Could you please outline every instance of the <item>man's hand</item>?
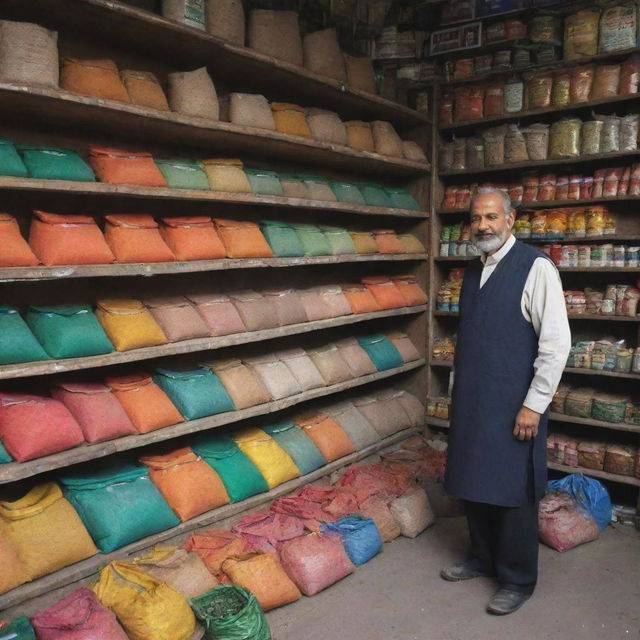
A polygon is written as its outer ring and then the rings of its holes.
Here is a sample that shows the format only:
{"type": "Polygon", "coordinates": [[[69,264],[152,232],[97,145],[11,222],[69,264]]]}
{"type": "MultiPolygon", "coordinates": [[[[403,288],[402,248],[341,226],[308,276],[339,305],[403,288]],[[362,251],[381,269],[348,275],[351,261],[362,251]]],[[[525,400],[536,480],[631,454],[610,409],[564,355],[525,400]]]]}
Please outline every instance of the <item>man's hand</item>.
{"type": "Polygon", "coordinates": [[[537,435],[541,415],[538,413],[528,408],[523,406],[520,410],[516,418],[513,433],[515,437],[522,441],[529,440],[537,435]]]}

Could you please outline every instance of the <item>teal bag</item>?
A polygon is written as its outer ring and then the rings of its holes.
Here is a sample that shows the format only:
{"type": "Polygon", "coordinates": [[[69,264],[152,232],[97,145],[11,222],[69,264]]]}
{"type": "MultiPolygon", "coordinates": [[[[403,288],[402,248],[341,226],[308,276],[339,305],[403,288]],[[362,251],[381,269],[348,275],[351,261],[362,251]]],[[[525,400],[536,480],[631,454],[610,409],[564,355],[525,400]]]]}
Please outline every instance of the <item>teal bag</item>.
{"type": "Polygon", "coordinates": [[[211,435],[206,433],[197,436],[190,441],[191,449],[216,471],[220,477],[232,502],[239,502],[252,496],[269,490],[267,483],[254,464],[240,449],[231,437],[223,435],[211,435]]]}
{"type": "Polygon", "coordinates": [[[154,158],[154,161],[163,175],[169,187],[182,189],[205,190],[210,190],[208,179],[200,164],[189,160],[179,159],[164,159],[154,158]]]}
{"type": "Polygon", "coordinates": [[[235,405],[219,379],[210,369],[203,367],[199,367],[189,370],[172,370],[157,368],[152,378],[168,396],[183,417],[187,420],[193,420],[216,414],[235,410],[235,405]]]}
{"type": "Polygon", "coordinates": [[[81,475],[67,476],[60,478],[65,496],[76,510],[100,551],[107,553],[143,538],[179,525],[178,519],[150,478],[146,466],[137,463],[123,462],[104,466],[101,470],[81,475]]]}
{"type": "Polygon", "coordinates": [[[256,169],[251,169],[245,168],[244,171],[250,183],[253,193],[259,194],[279,196],[283,196],[283,190],[277,173],[272,171],[256,169]]]}
{"type": "Polygon", "coordinates": [[[334,255],[339,255],[356,254],[357,252],[351,236],[346,229],[334,226],[320,225],[319,227],[325,235],[331,249],[331,253],[334,255]]]}
{"type": "Polygon", "coordinates": [[[344,182],[331,182],[330,185],[336,196],[339,202],[346,202],[348,203],[365,205],[365,201],[363,196],[359,189],[355,184],[344,182]]]}
{"type": "Polygon", "coordinates": [[[9,463],[13,461],[13,459],[9,453],[6,450],[3,444],[0,441],[0,464],[4,464],[9,463]]]}
{"type": "Polygon", "coordinates": [[[296,257],[305,255],[304,248],[294,228],[287,223],[274,221],[260,221],[261,230],[276,257],[296,257]]]}
{"type": "Polygon", "coordinates": [[[326,460],[315,444],[306,434],[303,430],[299,428],[292,422],[284,421],[273,425],[260,427],[261,429],[272,437],[290,456],[300,471],[303,476],[327,464],[326,460]]]}
{"type": "Polygon", "coordinates": [[[391,207],[417,211],[420,211],[420,206],[413,196],[405,189],[399,188],[386,188],[385,190],[390,199],[392,204],[391,207]]]}
{"type": "Polygon", "coordinates": [[[90,305],[53,305],[51,306],[30,306],[27,311],[26,321],[33,333],[50,357],[55,358],[69,358],[107,354],[115,351],[90,305]]]}
{"type": "Polygon", "coordinates": [[[36,634],[29,620],[25,615],[20,617],[16,618],[5,626],[0,627],[0,640],[36,640],[36,634]]]}
{"type": "Polygon", "coordinates": [[[35,337],[19,313],[17,309],[0,305],[0,365],[33,361],[44,360],[50,358],[35,337]]]}
{"type": "Polygon", "coordinates": [[[376,367],[378,371],[388,370],[392,368],[401,367],[404,363],[403,359],[398,350],[384,334],[376,334],[357,338],[358,342],[367,353],[376,367]]]}
{"type": "Polygon", "coordinates": [[[18,177],[27,177],[28,173],[27,168],[20,157],[13,142],[5,139],[0,139],[0,175],[18,177]]]}
{"type": "Polygon", "coordinates": [[[332,250],[328,240],[319,226],[308,224],[292,224],[291,226],[295,231],[299,240],[303,247],[305,256],[315,256],[332,255],[332,250]]]}
{"type": "Polygon", "coordinates": [[[95,177],[91,168],[80,156],[76,151],[70,149],[25,145],[15,145],[28,171],[29,178],[50,179],[95,182],[95,177]]]}
{"type": "Polygon", "coordinates": [[[393,208],[394,206],[391,199],[383,187],[375,184],[367,183],[359,185],[360,191],[367,205],[389,208],[393,208]]]}

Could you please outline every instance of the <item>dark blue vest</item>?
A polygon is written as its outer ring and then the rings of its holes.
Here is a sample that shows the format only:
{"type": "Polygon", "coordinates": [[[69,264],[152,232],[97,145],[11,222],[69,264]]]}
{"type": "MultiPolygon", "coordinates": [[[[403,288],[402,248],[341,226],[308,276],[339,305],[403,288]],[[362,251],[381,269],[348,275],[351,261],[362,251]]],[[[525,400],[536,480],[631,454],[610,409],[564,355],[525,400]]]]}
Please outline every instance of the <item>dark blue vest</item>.
{"type": "Polygon", "coordinates": [[[517,240],[515,244],[498,265],[480,290],[480,281],[483,265],[479,259],[470,263],[465,273],[460,302],[460,320],[455,360],[455,374],[445,487],[448,492],[466,500],[508,507],[521,506],[527,499],[527,481],[529,469],[533,468],[536,497],[542,496],[546,482],[546,465],[547,413],[541,418],[538,436],[531,441],[519,441],[513,434],[515,419],[527,394],[534,375],[533,365],[538,353],[538,339],[533,327],[522,315],[521,300],[527,278],[534,261],[545,254],[517,240]]]}

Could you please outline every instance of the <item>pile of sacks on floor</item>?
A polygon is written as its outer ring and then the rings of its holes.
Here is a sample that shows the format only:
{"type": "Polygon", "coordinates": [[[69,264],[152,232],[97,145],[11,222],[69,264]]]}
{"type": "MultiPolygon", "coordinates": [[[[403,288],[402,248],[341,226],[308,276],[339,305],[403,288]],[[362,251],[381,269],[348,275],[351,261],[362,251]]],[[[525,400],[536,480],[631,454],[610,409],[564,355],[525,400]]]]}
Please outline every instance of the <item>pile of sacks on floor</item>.
{"type": "Polygon", "coordinates": [[[347,576],[382,551],[384,544],[400,536],[414,538],[435,521],[425,489],[420,486],[427,478],[441,477],[446,452],[437,439],[426,440],[418,436],[405,441],[398,450],[382,454],[378,462],[356,464],[336,473],[322,483],[306,485],[290,495],[273,500],[268,510],[243,516],[230,530],[215,528],[194,531],[181,548],[160,544],[128,562],[116,560],[103,567],[93,589],[82,587],[36,615],[0,624],[0,639],[31,640],[96,640],[195,640],[203,637],[210,640],[269,640],[271,635],[263,612],[315,594],[347,576]]]}

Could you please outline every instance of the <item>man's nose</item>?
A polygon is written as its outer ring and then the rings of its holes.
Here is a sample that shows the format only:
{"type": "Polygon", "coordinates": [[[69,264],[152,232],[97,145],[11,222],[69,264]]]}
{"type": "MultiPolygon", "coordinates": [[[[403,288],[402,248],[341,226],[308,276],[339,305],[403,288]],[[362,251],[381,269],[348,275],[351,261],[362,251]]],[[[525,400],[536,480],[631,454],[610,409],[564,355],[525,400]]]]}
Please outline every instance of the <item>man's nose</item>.
{"type": "Polygon", "coordinates": [[[484,231],[489,229],[488,221],[483,219],[479,219],[481,220],[478,223],[478,230],[480,231],[484,231]]]}

